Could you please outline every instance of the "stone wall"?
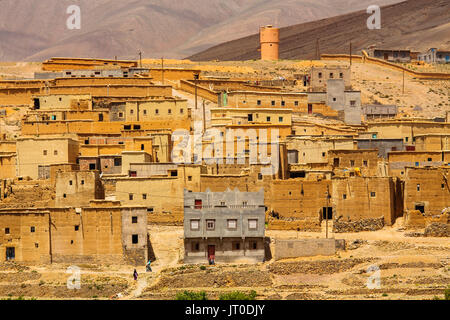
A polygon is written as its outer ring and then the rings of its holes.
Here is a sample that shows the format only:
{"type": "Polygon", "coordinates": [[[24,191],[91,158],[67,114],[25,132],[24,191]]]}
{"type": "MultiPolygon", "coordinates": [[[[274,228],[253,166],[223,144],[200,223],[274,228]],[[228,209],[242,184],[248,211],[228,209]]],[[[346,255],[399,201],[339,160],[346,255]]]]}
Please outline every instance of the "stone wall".
{"type": "Polygon", "coordinates": [[[348,222],[336,220],[333,223],[333,232],[336,233],[354,232],[369,231],[374,231],[381,230],[384,226],[384,216],[379,218],[374,218],[364,219],[357,221],[350,221],[348,222]]]}

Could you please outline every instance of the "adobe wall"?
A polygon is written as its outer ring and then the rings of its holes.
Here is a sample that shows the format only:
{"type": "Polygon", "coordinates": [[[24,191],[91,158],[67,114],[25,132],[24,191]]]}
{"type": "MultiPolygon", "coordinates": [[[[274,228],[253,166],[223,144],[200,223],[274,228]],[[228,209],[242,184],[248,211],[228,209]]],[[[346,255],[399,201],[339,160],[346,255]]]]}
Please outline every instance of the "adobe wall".
{"type": "Polygon", "coordinates": [[[274,257],[275,261],[283,259],[301,257],[324,256],[333,256],[336,252],[336,239],[317,239],[285,240],[275,239],[275,252],[274,257]]]}

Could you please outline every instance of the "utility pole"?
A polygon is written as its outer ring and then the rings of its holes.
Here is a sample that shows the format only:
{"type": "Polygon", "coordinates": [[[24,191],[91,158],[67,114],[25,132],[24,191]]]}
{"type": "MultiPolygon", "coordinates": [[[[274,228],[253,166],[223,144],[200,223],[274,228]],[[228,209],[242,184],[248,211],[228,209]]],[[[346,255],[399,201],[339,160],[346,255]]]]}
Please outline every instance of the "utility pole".
{"type": "Polygon", "coordinates": [[[206,118],[205,105],[205,101],[203,98],[203,133],[207,132],[206,131],[206,118]]]}
{"type": "Polygon", "coordinates": [[[319,38],[317,38],[316,41],[316,54],[317,60],[320,60],[320,49],[319,38]]]}
{"type": "Polygon", "coordinates": [[[194,75],[195,91],[195,110],[197,110],[198,101],[197,96],[197,81],[199,77],[199,75],[197,74],[194,75]]]}
{"type": "Polygon", "coordinates": [[[164,59],[162,56],[161,60],[162,72],[162,83],[164,86],[164,81],[165,83],[164,78],[164,59]]]}
{"type": "Polygon", "coordinates": [[[350,41],[350,66],[352,66],[352,44],[350,41]]]}
{"type": "Polygon", "coordinates": [[[403,81],[402,86],[402,93],[405,94],[405,70],[403,70],[403,79],[402,83],[403,81]]]}
{"type": "Polygon", "coordinates": [[[326,223],[326,238],[328,238],[328,221],[329,215],[328,217],[329,203],[330,196],[329,193],[329,185],[327,185],[327,194],[326,192],[327,200],[327,206],[325,211],[326,223]]]}
{"type": "Polygon", "coordinates": [[[142,53],[143,52],[139,51],[140,63],[140,68],[142,68],[142,53]]]}

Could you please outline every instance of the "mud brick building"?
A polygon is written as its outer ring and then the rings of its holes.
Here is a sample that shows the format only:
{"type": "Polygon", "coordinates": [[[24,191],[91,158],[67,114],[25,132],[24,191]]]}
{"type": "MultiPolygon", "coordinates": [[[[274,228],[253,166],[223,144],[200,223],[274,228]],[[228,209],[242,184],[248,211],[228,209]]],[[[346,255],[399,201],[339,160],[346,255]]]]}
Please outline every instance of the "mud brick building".
{"type": "Polygon", "coordinates": [[[185,250],[184,263],[205,263],[211,258],[218,262],[226,262],[249,261],[256,262],[264,260],[264,241],[265,227],[264,190],[254,193],[228,190],[224,192],[212,192],[208,189],[204,192],[192,192],[184,191],[184,244],[185,250]]]}

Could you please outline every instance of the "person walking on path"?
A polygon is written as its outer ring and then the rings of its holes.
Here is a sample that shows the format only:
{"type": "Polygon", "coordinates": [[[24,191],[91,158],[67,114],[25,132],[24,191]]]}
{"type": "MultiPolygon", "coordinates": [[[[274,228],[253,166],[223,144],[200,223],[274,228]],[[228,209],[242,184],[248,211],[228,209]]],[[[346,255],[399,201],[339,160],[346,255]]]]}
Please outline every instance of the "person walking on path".
{"type": "Polygon", "coordinates": [[[146,268],[147,272],[152,272],[151,265],[151,260],[149,259],[147,263],[146,268]]]}
{"type": "Polygon", "coordinates": [[[135,282],[137,280],[138,276],[137,270],[135,268],[134,271],[133,275],[135,282]]]}

